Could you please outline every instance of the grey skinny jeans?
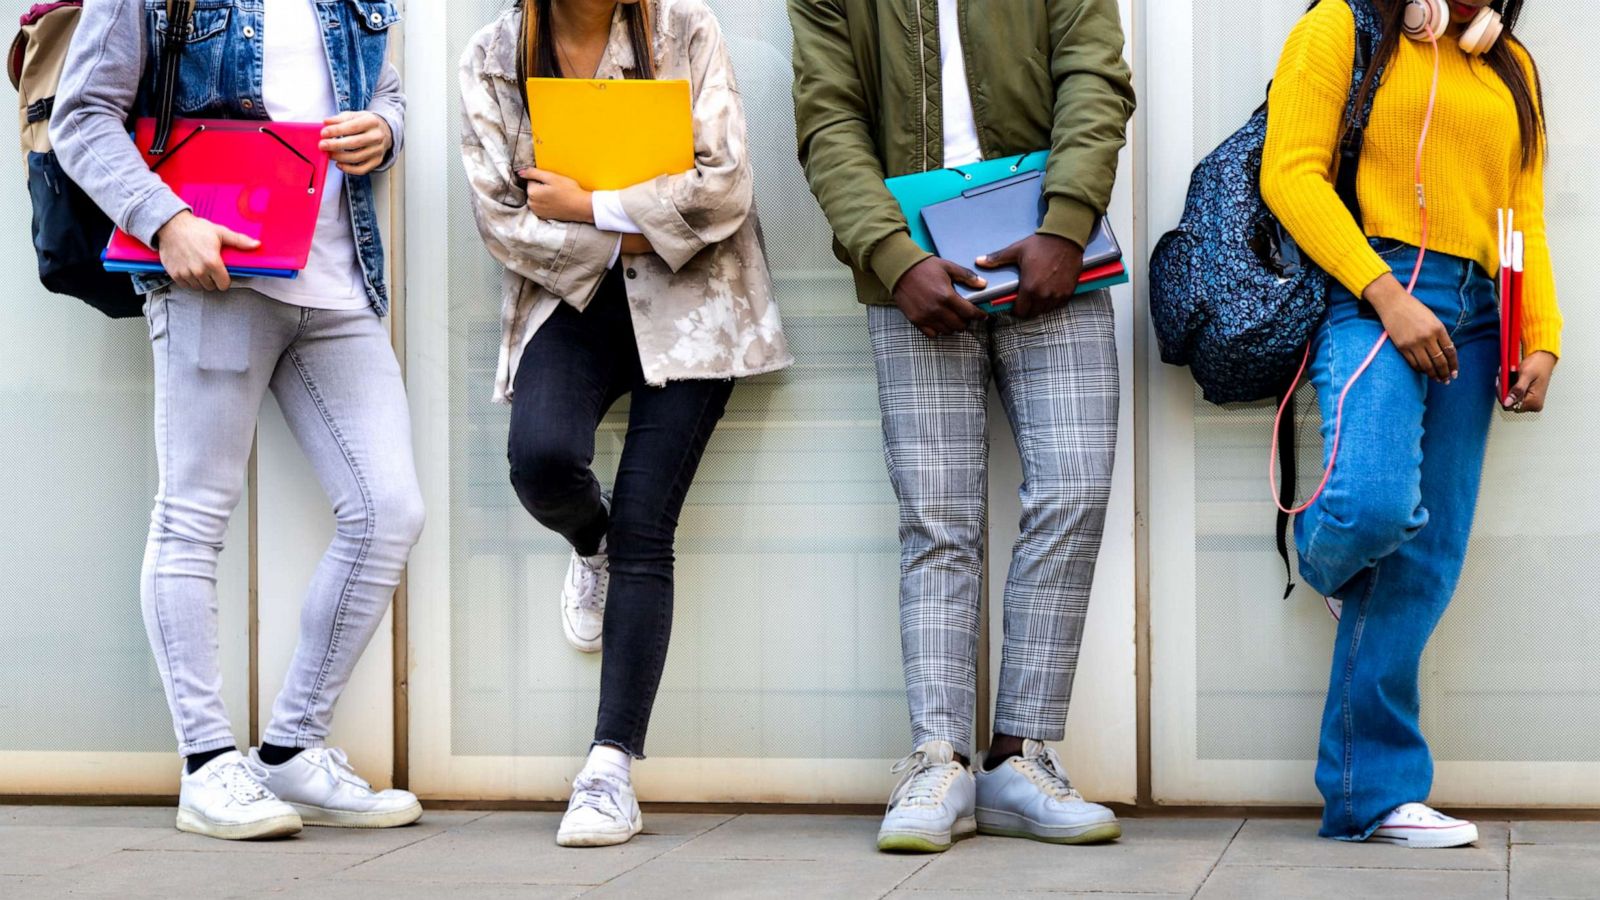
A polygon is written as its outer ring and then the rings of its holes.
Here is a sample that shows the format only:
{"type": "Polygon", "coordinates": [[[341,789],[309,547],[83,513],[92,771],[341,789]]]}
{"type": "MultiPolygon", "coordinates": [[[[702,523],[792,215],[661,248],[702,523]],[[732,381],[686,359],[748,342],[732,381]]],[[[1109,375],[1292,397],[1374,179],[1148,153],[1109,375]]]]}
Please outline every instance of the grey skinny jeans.
{"type": "Polygon", "coordinates": [[[363,651],[379,626],[423,523],[424,513],[412,452],[409,412],[401,375],[384,323],[372,310],[330,311],[290,306],[244,288],[202,293],[173,288],[154,292],[145,303],[155,363],[155,431],[159,481],[142,573],[141,598],[145,622],[172,714],[181,755],[190,755],[235,744],[222,696],[217,633],[216,567],[229,519],[241,496],[259,408],[270,389],[335,509],[336,533],[305,594],[298,645],[264,736],[273,745],[319,747],[329,732],[332,710],[363,651]]]}

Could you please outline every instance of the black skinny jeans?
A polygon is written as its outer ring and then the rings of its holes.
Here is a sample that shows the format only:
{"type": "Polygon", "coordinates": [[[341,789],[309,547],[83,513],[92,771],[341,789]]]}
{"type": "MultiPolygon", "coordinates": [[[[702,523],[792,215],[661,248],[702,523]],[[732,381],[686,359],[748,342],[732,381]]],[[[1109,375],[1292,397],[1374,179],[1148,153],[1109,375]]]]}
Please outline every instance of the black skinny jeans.
{"type": "Polygon", "coordinates": [[[580,554],[593,555],[605,538],[611,573],[604,627],[600,701],[595,741],[642,758],[650,714],[665,664],[673,612],[674,539],[681,509],[706,445],[734,388],[731,380],[677,381],[658,388],[645,383],[621,273],[614,267],[584,313],[563,302],[528,343],[515,378],[509,440],[510,478],[521,502],[539,523],[565,537],[580,554]],[[601,486],[592,471],[597,426],[611,406],[624,395],[632,394],[627,433],[608,515],[601,499],[601,486]]]}

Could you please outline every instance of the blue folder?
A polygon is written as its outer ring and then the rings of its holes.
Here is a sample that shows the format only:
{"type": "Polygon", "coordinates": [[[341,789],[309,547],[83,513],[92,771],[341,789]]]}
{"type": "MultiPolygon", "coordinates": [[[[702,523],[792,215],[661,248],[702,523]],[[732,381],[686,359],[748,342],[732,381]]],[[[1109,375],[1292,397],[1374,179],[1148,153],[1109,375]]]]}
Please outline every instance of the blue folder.
{"type": "MultiPolygon", "coordinates": [[[[958,197],[924,207],[920,217],[941,257],[982,273],[989,284],[978,290],[958,283],[954,286],[964,298],[983,307],[1017,293],[1021,271],[1016,265],[979,269],[976,259],[1011,245],[1035,233],[1042,223],[1046,208],[1041,172],[1031,171],[962,191],[958,197]]],[[[1082,264],[1085,274],[1122,260],[1122,251],[1104,217],[1097,220],[1083,252],[1082,264]]]]}
{"type": "MultiPolygon", "coordinates": [[[[102,260],[106,271],[111,272],[133,274],[164,274],[165,270],[159,262],[140,262],[109,260],[103,251],[102,260]]],[[[267,277],[287,279],[296,279],[300,271],[283,269],[262,269],[243,267],[227,267],[229,275],[235,277],[267,277]]]]}
{"type": "Polygon", "coordinates": [[[1025,172],[1043,171],[1049,158],[1049,151],[1038,151],[1030,154],[985,161],[953,169],[942,169],[890,178],[884,183],[900,204],[914,241],[927,252],[936,253],[935,245],[920,214],[925,207],[957,198],[970,189],[995,183],[1025,172]]]}

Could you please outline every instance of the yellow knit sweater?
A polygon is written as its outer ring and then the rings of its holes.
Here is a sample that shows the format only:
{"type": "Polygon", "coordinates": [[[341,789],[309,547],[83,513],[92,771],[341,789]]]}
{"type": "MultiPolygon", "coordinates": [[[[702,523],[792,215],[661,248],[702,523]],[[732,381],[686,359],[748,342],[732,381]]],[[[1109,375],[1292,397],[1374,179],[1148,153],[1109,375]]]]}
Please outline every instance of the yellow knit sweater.
{"type": "MultiPolygon", "coordinates": [[[[1389,238],[1415,245],[1421,241],[1421,226],[1413,175],[1414,158],[1432,79],[1432,50],[1426,43],[1402,39],[1377,92],[1358,171],[1357,190],[1365,223],[1359,228],[1336,194],[1333,167],[1351,75],[1355,36],[1353,15],[1344,0],[1325,0],[1301,19],[1286,43],[1270,93],[1270,115],[1261,179],[1262,196],[1303,250],[1357,297],[1376,279],[1392,271],[1365,240],[1368,236],[1389,238]]],[[[1543,154],[1524,169],[1515,106],[1509,90],[1486,64],[1459,49],[1459,27],[1439,42],[1441,71],[1437,104],[1424,155],[1423,171],[1430,222],[1429,250],[1477,261],[1493,276],[1499,267],[1496,208],[1514,208],[1517,228],[1526,233],[1524,351],[1560,353],[1561,325],[1544,222],[1543,154]]],[[[1532,65],[1519,47],[1525,65],[1532,65]]]]}

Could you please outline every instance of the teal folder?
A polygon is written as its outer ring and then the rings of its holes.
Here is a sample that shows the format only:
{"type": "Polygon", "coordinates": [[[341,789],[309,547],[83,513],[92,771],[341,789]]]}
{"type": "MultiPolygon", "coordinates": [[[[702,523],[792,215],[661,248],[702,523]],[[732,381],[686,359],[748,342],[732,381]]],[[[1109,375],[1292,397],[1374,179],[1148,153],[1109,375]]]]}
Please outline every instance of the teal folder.
{"type": "Polygon", "coordinates": [[[900,205],[907,221],[912,239],[929,254],[937,252],[920,212],[927,206],[957,198],[965,191],[997,182],[1024,172],[1044,170],[1050,151],[1038,151],[1031,154],[984,161],[955,169],[943,169],[889,178],[885,183],[900,205]]]}

